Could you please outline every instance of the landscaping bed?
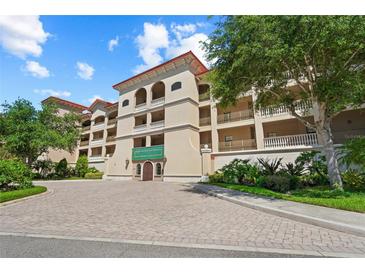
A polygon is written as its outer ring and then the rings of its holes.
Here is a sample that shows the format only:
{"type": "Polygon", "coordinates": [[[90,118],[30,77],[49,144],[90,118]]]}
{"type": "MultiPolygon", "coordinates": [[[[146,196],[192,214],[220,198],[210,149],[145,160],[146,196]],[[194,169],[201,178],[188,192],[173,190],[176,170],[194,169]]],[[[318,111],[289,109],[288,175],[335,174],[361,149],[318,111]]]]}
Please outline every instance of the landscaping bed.
{"type": "Polygon", "coordinates": [[[339,209],[363,213],[365,213],[365,192],[352,192],[348,191],[340,192],[331,189],[327,187],[318,187],[306,188],[294,191],[291,193],[280,193],[265,188],[254,186],[249,186],[231,183],[210,183],[210,184],[229,189],[263,196],[292,201],[322,206],[339,209]]]}
{"type": "Polygon", "coordinates": [[[0,192],[0,203],[22,198],[33,195],[39,194],[44,192],[48,189],[46,187],[42,186],[35,186],[33,187],[24,189],[20,189],[9,191],[4,191],[0,192]]]}

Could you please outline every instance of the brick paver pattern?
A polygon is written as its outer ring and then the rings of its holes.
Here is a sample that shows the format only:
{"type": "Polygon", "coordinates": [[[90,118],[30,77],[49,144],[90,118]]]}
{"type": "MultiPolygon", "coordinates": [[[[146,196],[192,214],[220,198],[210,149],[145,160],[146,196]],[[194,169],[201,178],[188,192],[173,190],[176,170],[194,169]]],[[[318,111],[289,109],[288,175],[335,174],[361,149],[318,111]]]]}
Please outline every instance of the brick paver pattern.
{"type": "Polygon", "coordinates": [[[182,184],[171,183],[118,181],[112,182],[71,182],[44,183],[53,193],[16,203],[0,207],[0,231],[67,236],[109,238],[125,240],[159,241],[163,242],[180,243],[206,244],[316,251],[354,253],[365,254],[365,238],[360,237],[294,221],[255,210],[247,208],[193,191],[191,186],[182,184]]]}

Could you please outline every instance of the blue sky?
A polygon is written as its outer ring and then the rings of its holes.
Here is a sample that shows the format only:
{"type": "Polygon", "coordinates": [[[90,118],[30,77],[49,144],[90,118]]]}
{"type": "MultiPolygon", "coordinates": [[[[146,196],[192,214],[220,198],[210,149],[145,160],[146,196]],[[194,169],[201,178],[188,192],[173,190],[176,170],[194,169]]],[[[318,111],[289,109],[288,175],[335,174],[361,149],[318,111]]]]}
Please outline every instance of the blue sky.
{"type": "Polygon", "coordinates": [[[191,50],[198,56],[202,58],[203,54],[199,41],[205,40],[214,27],[214,19],[208,21],[207,16],[50,16],[6,17],[0,16],[0,104],[5,101],[12,102],[19,97],[28,99],[38,108],[41,100],[51,95],[55,95],[65,99],[77,102],[88,106],[93,99],[100,97],[106,100],[117,101],[117,92],[112,89],[112,85],[182,53],[191,50]]]}

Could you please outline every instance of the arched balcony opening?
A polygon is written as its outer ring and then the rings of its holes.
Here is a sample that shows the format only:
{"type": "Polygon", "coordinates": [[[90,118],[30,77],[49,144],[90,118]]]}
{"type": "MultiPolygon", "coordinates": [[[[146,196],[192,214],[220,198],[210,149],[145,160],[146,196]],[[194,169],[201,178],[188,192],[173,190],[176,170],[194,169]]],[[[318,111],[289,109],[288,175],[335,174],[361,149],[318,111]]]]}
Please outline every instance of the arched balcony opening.
{"type": "Polygon", "coordinates": [[[146,104],[147,98],[147,94],[146,89],[142,88],[138,90],[135,94],[135,99],[136,103],[135,105],[136,107],[141,106],[146,104]]]}
{"type": "Polygon", "coordinates": [[[108,125],[115,124],[116,124],[116,119],[118,112],[116,111],[113,112],[108,115],[108,125]]]}
{"type": "Polygon", "coordinates": [[[210,86],[207,84],[200,84],[202,85],[198,85],[199,99],[199,101],[203,101],[211,99],[210,98],[210,86]]]}
{"type": "Polygon", "coordinates": [[[94,124],[96,125],[104,123],[105,119],[105,117],[103,116],[100,116],[96,117],[94,121],[96,122],[94,124]]]}
{"type": "Polygon", "coordinates": [[[152,87],[151,92],[152,90],[152,102],[157,101],[163,100],[165,96],[165,85],[162,81],[155,83],[152,87]]]}

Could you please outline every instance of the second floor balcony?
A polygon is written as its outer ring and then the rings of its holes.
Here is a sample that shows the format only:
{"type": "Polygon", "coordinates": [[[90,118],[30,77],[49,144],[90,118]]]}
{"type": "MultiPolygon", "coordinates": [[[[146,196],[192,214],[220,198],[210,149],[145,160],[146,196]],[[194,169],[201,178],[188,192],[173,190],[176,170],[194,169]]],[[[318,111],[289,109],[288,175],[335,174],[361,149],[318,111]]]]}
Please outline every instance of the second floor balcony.
{"type": "Polygon", "coordinates": [[[207,126],[211,125],[211,117],[203,117],[199,119],[199,126],[207,126]]]}
{"type": "Polygon", "coordinates": [[[254,117],[254,115],[253,110],[249,109],[247,110],[245,110],[233,112],[229,112],[222,114],[218,115],[218,124],[233,122],[243,120],[253,119],[254,117]]]}
{"type": "MultiPolygon", "coordinates": [[[[283,115],[290,114],[289,110],[286,106],[282,105],[278,105],[280,106],[269,106],[260,110],[260,113],[262,117],[269,117],[283,115]]],[[[299,100],[295,102],[295,108],[296,112],[299,112],[304,113],[309,112],[312,108],[312,102],[308,101],[299,100]]]]}
{"type": "Polygon", "coordinates": [[[229,141],[219,142],[219,151],[223,152],[228,151],[232,151],[249,150],[256,149],[256,140],[254,139],[237,139],[235,140],[229,141]]]}
{"type": "Polygon", "coordinates": [[[305,134],[291,135],[282,136],[278,136],[274,137],[264,138],[264,147],[267,148],[277,148],[298,147],[307,147],[314,146],[318,145],[318,141],[317,134],[315,133],[309,133],[305,134]]]}

